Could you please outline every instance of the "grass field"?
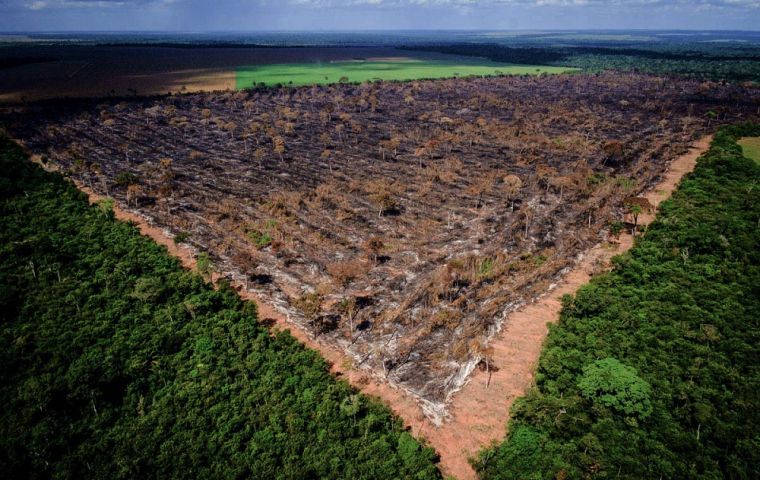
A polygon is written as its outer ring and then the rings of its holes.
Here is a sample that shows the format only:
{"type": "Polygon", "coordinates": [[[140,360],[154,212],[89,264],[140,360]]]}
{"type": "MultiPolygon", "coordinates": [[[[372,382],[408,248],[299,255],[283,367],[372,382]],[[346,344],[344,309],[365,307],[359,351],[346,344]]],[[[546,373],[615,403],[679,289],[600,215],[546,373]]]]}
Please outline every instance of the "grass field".
{"type": "Polygon", "coordinates": [[[296,86],[337,83],[344,77],[350,82],[360,82],[368,80],[408,80],[430,78],[442,78],[462,76],[484,76],[504,74],[518,75],[522,74],[561,73],[575,70],[561,67],[501,64],[484,60],[471,62],[465,61],[456,62],[433,60],[399,59],[384,59],[376,61],[368,60],[345,61],[322,63],[297,63],[262,65],[241,67],[236,70],[236,89],[248,88],[262,83],[268,86],[280,84],[296,86]]]}
{"type": "Polygon", "coordinates": [[[742,147],[744,156],[748,158],[752,159],[759,163],[760,163],[760,137],[747,137],[742,139],[738,142],[742,147]]]}

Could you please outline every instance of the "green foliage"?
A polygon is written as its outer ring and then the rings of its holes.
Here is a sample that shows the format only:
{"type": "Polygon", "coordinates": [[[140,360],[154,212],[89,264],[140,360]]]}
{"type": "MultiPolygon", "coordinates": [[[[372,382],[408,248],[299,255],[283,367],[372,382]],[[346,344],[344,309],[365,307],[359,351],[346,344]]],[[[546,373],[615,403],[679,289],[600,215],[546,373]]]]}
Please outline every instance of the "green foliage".
{"type": "Polygon", "coordinates": [[[636,372],[633,368],[627,367],[614,358],[598,360],[583,368],[583,372],[578,382],[578,387],[583,397],[596,405],[606,407],[628,416],[637,416],[643,419],[651,414],[652,408],[650,399],[651,389],[649,384],[637,376],[636,372]]]}
{"type": "Polygon", "coordinates": [[[248,236],[257,248],[261,249],[267,247],[272,243],[272,237],[267,233],[254,230],[248,232],[248,236]]]}
{"type": "Polygon", "coordinates": [[[593,172],[587,179],[588,186],[595,187],[604,183],[607,178],[605,174],[600,172],[593,172]]]}
{"type": "Polygon", "coordinates": [[[760,137],[748,137],[740,140],[739,143],[742,147],[743,152],[744,156],[753,160],[760,163],[760,137]]]}
{"type": "Polygon", "coordinates": [[[315,352],[305,349],[287,333],[273,334],[257,323],[254,305],[243,301],[229,288],[214,289],[196,274],[184,270],[164,249],[142,236],[133,225],[116,221],[88,204],[86,197],[58,175],[47,173],[25,159],[19,147],[0,138],[0,363],[0,470],[5,478],[235,478],[290,479],[322,478],[377,479],[439,479],[434,453],[411,438],[387,409],[332,377],[325,362],[315,352]]]}
{"type": "Polygon", "coordinates": [[[478,271],[477,273],[478,277],[483,278],[489,278],[493,273],[494,266],[494,262],[493,258],[487,257],[482,259],[478,267],[478,271]]]}
{"type": "Polygon", "coordinates": [[[115,178],[115,184],[118,186],[125,187],[137,183],[138,177],[134,174],[130,172],[120,172],[115,178]]]}
{"type": "Polygon", "coordinates": [[[622,231],[623,231],[624,225],[621,221],[614,221],[610,223],[609,227],[611,235],[615,237],[619,236],[622,231]]]}
{"type": "Polygon", "coordinates": [[[202,252],[197,256],[196,261],[196,266],[198,271],[202,276],[206,277],[210,275],[213,267],[210,257],[207,252],[202,252]]]}
{"type": "Polygon", "coordinates": [[[617,176],[616,182],[622,190],[627,192],[633,190],[636,185],[636,181],[634,179],[622,176],[617,176]]]}
{"type": "Polygon", "coordinates": [[[672,198],[662,204],[658,218],[628,253],[616,258],[614,271],[596,277],[573,297],[564,297],[560,323],[551,327],[537,370],[535,387],[513,407],[509,436],[502,444],[482,452],[475,465],[482,479],[620,478],[739,479],[760,478],[760,445],[757,434],[760,429],[760,371],[757,367],[760,354],[760,190],[755,187],[760,179],[760,166],[743,156],[736,139],[760,135],[760,125],[743,125],[719,130],[709,151],[701,157],[694,172],[686,176],[672,198]]]}
{"type": "Polygon", "coordinates": [[[411,50],[424,50],[459,55],[487,58],[495,62],[573,67],[591,73],[607,70],[631,71],[665,75],[678,75],[703,80],[760,81],[760,50],[753,44],[740,45],[735,43],[730,46],[696,39],[684,44],[638,44],[630,46],[608,46],[604,40],[598,39],[589,42],[564,39],[559,43],[534,39],[534,41],[519,47],[485,43],[476,43],[407,47],[411,50]]]}
{"type": "Polygon", "coordinates": [[[179,233],[175,235],[174,239],[173,239],[175,244],[180,244],[186,242],[190,237],[190,233],[188,232],[179,232],[179,233]]]}
{"type": "Polygon", "coordinates": [[[536,267],[538,267],[542,265],[546,262],[547,258],[546,255],[540,254],[536,255],[532,255],[530,258],[530,263],[536,267]]]}
{"type": "Polygon", "coordinates": [[[115,216],[113,211],[115,203],[112,198],[106,198],[96,202],[101,212],[107,216],[111,217],[115,216]]]}

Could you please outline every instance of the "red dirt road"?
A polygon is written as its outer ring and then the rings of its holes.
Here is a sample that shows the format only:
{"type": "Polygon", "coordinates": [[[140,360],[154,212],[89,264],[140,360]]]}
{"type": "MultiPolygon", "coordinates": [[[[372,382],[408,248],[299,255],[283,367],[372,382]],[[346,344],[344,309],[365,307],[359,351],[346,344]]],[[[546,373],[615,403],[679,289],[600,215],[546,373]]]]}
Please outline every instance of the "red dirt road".
{"type": "MultiPolygon", "coordinates": [[[[438,452],[443,473],[462,480],[475,479],[476,475],[468,461],[483,447],[504,438],[510,409],[515,399],[524,394],[533,383],[533,375],[548,329],[547,325],[558,321],[561,308],[560,298],[566,294],[572,294],[589,281],[593,273],[608,265],[611,258],[633,247],[633,237],[628,233],[623,233],[616,244],[598,245],[588,251],[549,293],[509,315],[500,332],[488,343],[493,349],[493,362],[499,369],[489,374],[476,369],[462,389],[454,394],[448,409],[450,416],[441,426],[436,426],[426,418],[417,399],[365,371],[354,368],[350,359],[338,348],[321,342],[308,333],[292,325],[285,316],[262,299],[247,291],[242,284],[233,284],[243,298],[256,302],[260,319],[274,321],[276,329],[289,329],[292,335],[308,347],[317,350],[332,366],[331,370],[335,375],[345,379],[365,394],[378,397],[410,426],[414,435],[423,439],[438,452]]],[[[670,196],[684,175],[694,169],[698,157],[708,149],[712,136],[707,136],[694,143],[691,151],[673,161],[659,183],[645,195],[655,207],[670,196]]],[[[151,225],[140,215],[115,206],[116,218],[136,223],[142,234],[167,247],[169,253],[179,258],[186,268],[195,268],[195,252],[192,248],[175,244],[171,236],[163,230],[151,225]]],[[[81,185],[77,185],[95,203],[103,198],[81,185]]],[[[645,225],[652,221],[654,215],[641,214],[639,224],[645,225]]],[[[39,159],[31,158],[39,164],[39,159]]]]}
{"type": "MultiPolygon", "coordinates": [[[[452,419],[437,430],[428,423],[412,422],[415,432],[427,437],[440,455],[442,471],[461,480],[476,478],[475,473],[467,461],[483,447],[504,438],[510,409],[515,399],[523,395],[533,383],[533,375],[548,329],[547,324],[558,321],[561,308],[561,297],[566,294],[572,294],[589,281],[593,272],[606,265],[613,256],[623,253],[633,246],[633,238],[628,232],[620,236],[619,243],[614,245],[598,245],[587,252],[571,271],[567,273],[554,289],[536,301],[511,314],[507,319],[500,333],[489,343],[493,350],[493,362],[500,370],[491,373],[490,383],[486,371],[475,370],[466,385],[454,395],[449,410],[452,419]]],[[[698,140],[691,151],[673,161],[659,183],[645,195],[653,205],[657,206],[673,192],[683,176],[694,169],[698,157],[708,149],[712,136],[698,140]]],[[[639,220],[642,225],[649,224],[655,215],[641,215],[639,220]]]]}

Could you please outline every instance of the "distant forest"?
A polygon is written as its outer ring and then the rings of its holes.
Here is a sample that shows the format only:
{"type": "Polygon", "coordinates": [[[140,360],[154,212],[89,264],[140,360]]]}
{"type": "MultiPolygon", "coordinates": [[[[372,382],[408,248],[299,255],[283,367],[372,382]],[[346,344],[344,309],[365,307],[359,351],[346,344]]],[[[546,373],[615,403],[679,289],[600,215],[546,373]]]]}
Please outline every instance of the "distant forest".
{"type": "Polygon", "coordinates": [[[607,70],[630,71],[663,75],[681,75],[698,79],[760,82],[760,47],[729,48],[716,45],[663,45],[646,48],[641,46],[629,47],[597,46],[593,45],[551,46],[532,45],[526,46],[507,46],[500,44],[460,44],[403,47],[407,49],[468,56],[484,57],[497,62],[537,65],[564,66],[575,67],[591,73],[607,70]]]}

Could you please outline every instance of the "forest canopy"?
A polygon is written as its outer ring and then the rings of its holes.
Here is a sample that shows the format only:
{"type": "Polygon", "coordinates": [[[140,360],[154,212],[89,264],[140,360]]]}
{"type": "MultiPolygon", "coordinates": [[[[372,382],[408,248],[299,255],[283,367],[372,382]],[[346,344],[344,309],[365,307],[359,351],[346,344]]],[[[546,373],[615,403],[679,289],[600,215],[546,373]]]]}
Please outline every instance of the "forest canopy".
{"type": "Polygon", "coordinates": [[[243,302],[229,287],[215,290],[198,275],[185,270],[159,246],[139,234],[135,226],[115,220],[109,204],[89,206],[86,197],[59,175],[47,173],[27,160],[19,147],[3,137],[0,141],[0,357],[3,367],[0,373],[0,469],[6,478],[264,478],[439,479],[433,449],[422,447],[384,407],[330,376],[326,362],[285,333],[273,334],[258,324],[254,304],[243,302]]]}
{"type": "Polygon", "coordinates": [[[616,258],[614,271],[597,277],[573,297],[565,297],[560,323],[551,327],[538,367],[535,387],[514,405],[507,439],[500,445],[482,452],[476,466],[482,479],[623,478],[760,478],[760,444],[758,440],[760,392],[760,324],[760,189],[760,166],[743,155],[737,139],[760,135],[758,124],[724,128],[716,134],[710,150],[699,160],[695,171],[684,179],[671,199],[663,203],[657,220],[629,253],[616,258]]]}
{"type": "Polygon", "coordinates": [[[539,65],[574,67],[590,74],[606,70],[629,71],[665,75],[678,75],[703,80],[719,80],[760,82],[760,49],[754,46],[728,48],[720,45],[703,44],[643,46],[631,47],[588,45],[569,45],[537,44],[511,47],[490,43],[434,45],[408,47],[408,49],[430,51],[456,55],[483,57],[496,62],[539,65]]]}

